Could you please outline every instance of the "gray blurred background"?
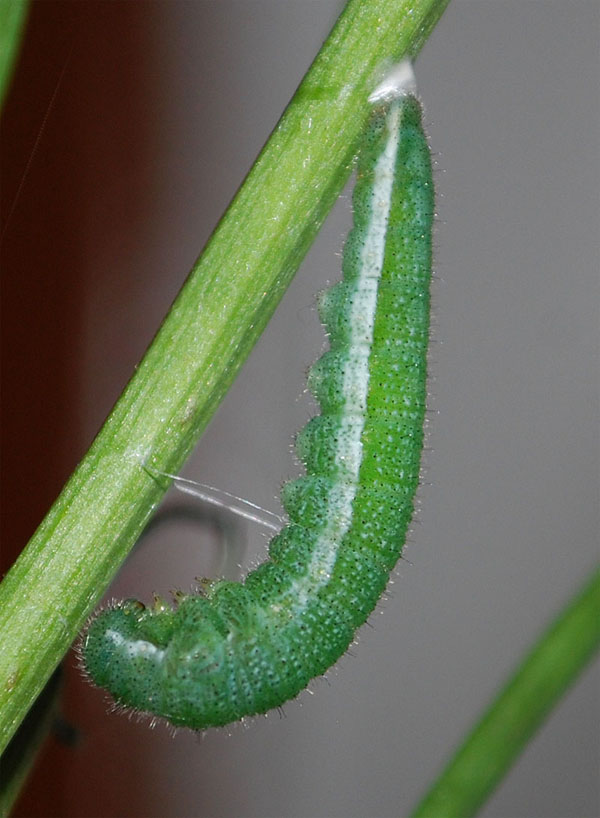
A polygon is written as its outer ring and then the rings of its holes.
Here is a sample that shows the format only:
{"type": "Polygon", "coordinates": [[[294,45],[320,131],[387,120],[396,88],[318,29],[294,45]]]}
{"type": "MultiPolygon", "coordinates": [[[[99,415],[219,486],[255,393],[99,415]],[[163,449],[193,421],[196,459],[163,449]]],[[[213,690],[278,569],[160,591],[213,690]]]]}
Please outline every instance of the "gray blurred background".
{"type": "MultiPolygon", "coordinates": [[[[360,633],[359,646],[283,712],[199,737],[108,713],[104,695],[83,683],[69,657],[64,715],[80,732],[74,747],[50,740],[17,814],[36,816],[404,816],[527,646],[579,585],[598,558],[598,263],[599,169],[598,38],[600,7],[595,0],[453,0],[417,62],[417,77],[437,168],[438,201],[431,384],[432,420],[417,522],[386,599],[360,633]]],[[[3,215],[10,215],[4,245],[7,377],[6,412],[5,515],[16,519],[10,532],[14,552],[23,545],[115,401],[210,232],[274,125],[341,9],[340,0],[149,0],[76,3],[48,0],[34,2],[27,42],[4,119],[3,215]],[[16,196],[38,134],[38,145],[16,196]],[[58,82],[54,103],[39,130],[58,82]]],[[[304,390],[306,368],[325,348],[313,295],[339,277],[341,247],[351,221],[350,187],[338,203],[269,326],[183,472],[188,477],[220,486],[277,512],[279,484],[299,471],[290,450],[292,436],[315,410],[304,390]]],[[[481,814],[490,818],[570,818],[599,815],[600,705],[597,662],[564,700],[481,814]]],[[[260,529],[231,521],[174,492],[110,590],[109,597],[190,588],[194,576],[225,571],[234,578],[264,555],[267,537],[260,529]]]]}

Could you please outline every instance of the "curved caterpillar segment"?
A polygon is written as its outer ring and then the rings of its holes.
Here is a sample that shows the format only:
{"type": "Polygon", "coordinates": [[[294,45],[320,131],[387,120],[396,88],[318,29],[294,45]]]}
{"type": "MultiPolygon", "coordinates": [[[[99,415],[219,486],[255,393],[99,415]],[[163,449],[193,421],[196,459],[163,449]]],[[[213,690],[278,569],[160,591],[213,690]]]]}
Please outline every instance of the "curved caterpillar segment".
{"type": "Polygon", "coordinates": [[[151,610],[131,599],[101,612],[90,624],[81,650],[91,680],[109,690],[117,703],[196,729],[218,726],[277,707],[303,690],[312,678],[324,673],[343,654],[375,606],[402,551],[419,477],[425,411],[433,193],[430,155],[418,101],[410,95],[375,108],[363,140],[354,195],[354,223],[343,252],[343,280],[320,297],[320,315],[330,337],[330,349],[311,367],[308,383],[322,410],[299,434],[295,444],[307,474],[283,486],[282,499],[290,523],[271,540],[268,558],[241,583],[214,581],[201,594],[184,597],[175,610],[159,602],[151,610]]]}

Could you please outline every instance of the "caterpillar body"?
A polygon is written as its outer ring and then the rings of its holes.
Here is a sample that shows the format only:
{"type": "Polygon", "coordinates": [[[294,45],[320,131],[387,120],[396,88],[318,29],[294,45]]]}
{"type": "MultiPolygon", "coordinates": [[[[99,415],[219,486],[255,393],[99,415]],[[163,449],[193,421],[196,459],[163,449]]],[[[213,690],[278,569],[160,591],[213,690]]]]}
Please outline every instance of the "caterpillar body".
{"type": "Polygon", "coordinates": [[[323,674],[343,654],[375,606],[402,551],[419,477],[426,393],[426,362],[429,328],[429,293],[432,249],[433,189],[430,153],[422,127],[420,105],[414,96],[403,96],[375,107],[363,140],[353,197],[354,223],[343,250],[343,280],[320,296],[319,312],[330,339],[330,349],[312,366],[307,383],[322,409],[297,436],[296,448],[307,474],[283,486],[282,501],[290,522],[270,542],[268,559],[241,582],[213,581],[199,593],[184,597],[174,609],[159,601],[152,609],[129,599],[99,613],[89,626],[81,646],[84,665],[93,682],[108,689],[118,704],[165,718],[174,725],[202,729],[265,712],[296,696],[313,677],[323,674]]]}

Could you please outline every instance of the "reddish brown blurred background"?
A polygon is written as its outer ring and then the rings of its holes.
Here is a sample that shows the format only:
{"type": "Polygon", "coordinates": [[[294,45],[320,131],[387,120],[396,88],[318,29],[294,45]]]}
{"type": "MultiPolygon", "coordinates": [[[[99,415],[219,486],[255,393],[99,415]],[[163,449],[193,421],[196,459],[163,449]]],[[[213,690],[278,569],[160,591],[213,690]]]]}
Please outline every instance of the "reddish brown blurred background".
{"type": "MultiPolygon", "coordinates": [[[[32,3],[23,46],[4,111],[1,145],[2,269],[2,571],[6,571],[26,543],[90,442],[90,432],[81,427],[82,314],[87,293],[94,287],[92,266],[85,264],[81,237],[90,235],[90,218],[103,221],[94,232],[104,248],[135,240],[135,223],[144,216],[144,181],[150,148],[144,132],[145,89],[150,76],[145,65],[148,35],[154,21],[144,3],[73,2],[46,0],[32,3]]],[[[60,816],[68,813],[64,798],[72,765],[72,748],[51,739],[15,814],[31,816],[60,816]]],[[[126,270],[106,268],[113,304],[126,301],[130,283],[126,270]]],[[[130,350],[123,351],[124,378],[134,362],[130,350]]],[[[76,684],[71,692],[70,718],[77,718],[76,684]]],[[[65,663],[65,686],[71,688],[72,663],[65,663]]],[[[100,416],[110,408],[110,389],[103,406],[96,407],[100,416]]]]}

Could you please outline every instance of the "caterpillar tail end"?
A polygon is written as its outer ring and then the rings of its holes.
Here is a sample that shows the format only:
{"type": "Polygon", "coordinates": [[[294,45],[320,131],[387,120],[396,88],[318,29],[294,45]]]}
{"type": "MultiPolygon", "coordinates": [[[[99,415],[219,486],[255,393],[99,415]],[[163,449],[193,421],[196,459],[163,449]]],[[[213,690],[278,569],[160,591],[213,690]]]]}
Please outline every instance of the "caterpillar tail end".
{"type": "Polygon", "coordinates": [[[388,68],[383,79],[371,94],[368,101],[372,104],[387,102],[405,96],[416,96],[417,92],[417,84],[412,61],[407,58],[394,64],[388,68]]]}

